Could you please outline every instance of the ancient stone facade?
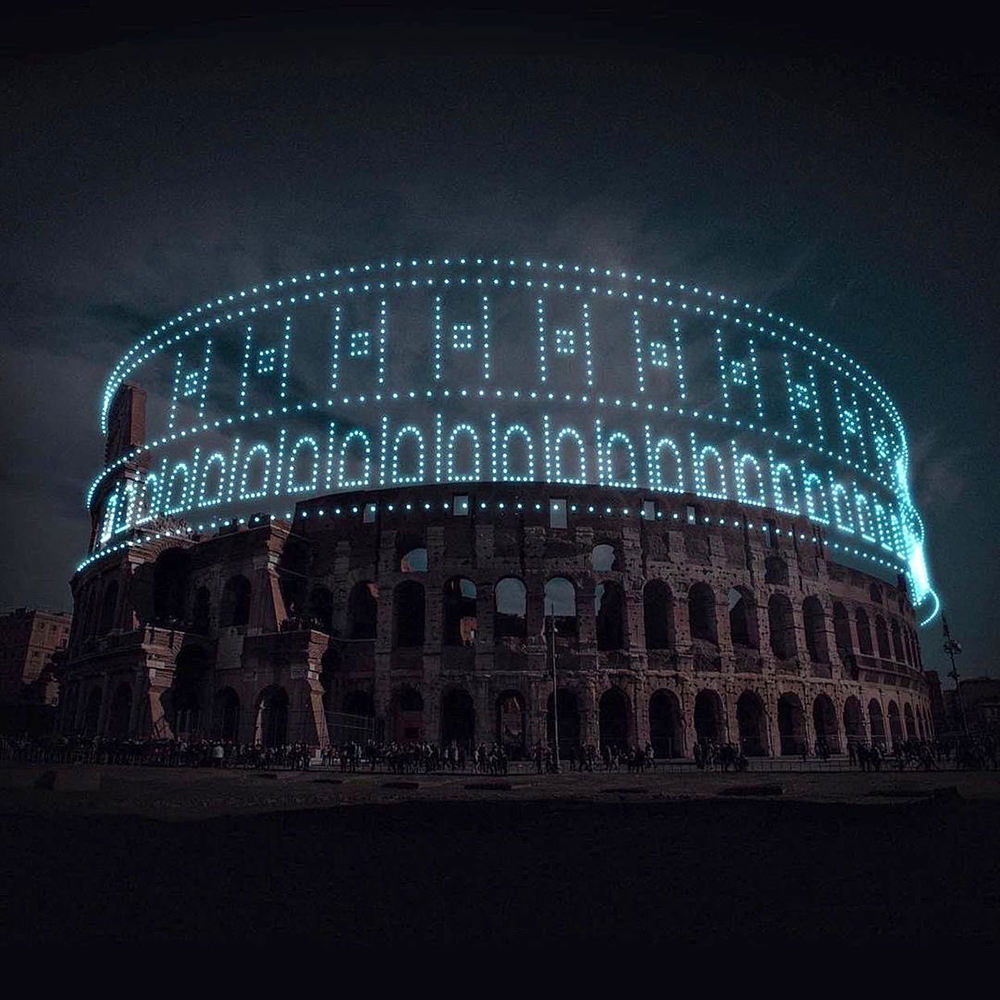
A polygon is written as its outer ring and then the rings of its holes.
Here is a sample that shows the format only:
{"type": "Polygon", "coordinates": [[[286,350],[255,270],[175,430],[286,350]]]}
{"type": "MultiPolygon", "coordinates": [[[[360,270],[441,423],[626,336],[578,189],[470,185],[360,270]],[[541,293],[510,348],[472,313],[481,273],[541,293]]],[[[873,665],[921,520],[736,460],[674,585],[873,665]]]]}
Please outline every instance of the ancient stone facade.
{"type": "Polygon", "coordinates": [[[385,739],[476,743],[502,740],[515,755],[552,736],[553,650],[560,745],[651,742],[659,757],[690,757],[697,738],[739,742],[748,755],[798,754],[822,741],[836,754],[851,740],[893,742],[931,736],[932,726],[914,616],[902,577],[895,584],[834,562],[816,525],[775,512],[681,495],[660,495],[595,487],[472,483],[315,497],[299,504],[291,523],[261,518],[211,535],[165,536],[98,559],[72,581],[76,606],[61,707],[62,731],[164,737],[203,734],[240,741],[326,743],[360,718],[385,739]]]}

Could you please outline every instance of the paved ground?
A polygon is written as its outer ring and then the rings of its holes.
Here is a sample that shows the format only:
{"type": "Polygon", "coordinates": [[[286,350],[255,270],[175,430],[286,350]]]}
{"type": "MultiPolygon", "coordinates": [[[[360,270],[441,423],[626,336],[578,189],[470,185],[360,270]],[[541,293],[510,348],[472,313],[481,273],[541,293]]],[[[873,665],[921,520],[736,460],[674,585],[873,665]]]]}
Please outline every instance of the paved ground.
{"type": "MultiPolygon", "coordinates": [[[[30,787],[45,768],[0,767],[0,931],[8,943],[56,936],[62,942],[321,942],[328,948],[578,947],[587,944],[650,947],[735,940],[755,944],[1000,943],[1000,865],[1000,775],[963,773],[722,775],[573,775],[495,779],[470,776],[341,776],[337,773],[260,773],[101,767],[99,790],[75,791],[30,787]],[[747,797],[718,794],[731,788],[761,793],[747,797]]],[[[95,772],[74,769],[73,780],[86,786],[95,772]]]]}

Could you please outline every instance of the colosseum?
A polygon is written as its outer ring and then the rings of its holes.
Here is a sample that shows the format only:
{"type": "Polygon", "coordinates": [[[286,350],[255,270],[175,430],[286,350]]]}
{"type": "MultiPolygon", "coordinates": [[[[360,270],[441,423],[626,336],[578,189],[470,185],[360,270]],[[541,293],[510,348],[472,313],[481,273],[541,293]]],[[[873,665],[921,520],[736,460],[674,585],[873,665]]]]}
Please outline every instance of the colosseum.
{"type": "Polygon", "coordinates": [[[831,560],[815,527],[807,522],[687,495],[664,497],[592,487],[506,486],[480,483],[464,490],[425,487],[313,498],[298,505],[292,523],[267,519],[226,526],[210,537],[169,538],[135,547],[74,579],[76,607],[62,718],[63,731],[161,737],[207,735],[242,742],[322,744],[364,731],[387,739],[503,743],[514,758],[552,735],[552,643],[545,619],[554,620],[560,746],[651,743],[658,758],[689,757],[698,738],[738,742],[747,755],[797,755],[822,739],[835,754],[853,740],[887,743],[930,734],[930,716],[914,617],[903,579],[894,586],[831,560]]]}
{"type": "Polygon", "coordinates": [[[651,744],[658,758],[690,758],[699,739],[739,744],[748,756],[797,755],[817,747],[842,754],[852,741],[892,743],[931,735],[928,686],[922,673],[917,632],[940,608],[926,565],[923,523],[910,494],[908,446],[901,416],[882,384],[846,352],[783,316],[714,291],[637,274],[529,259],[463,257],[388,261],[302,275],[254,286],[194,306],[137,339],[112,367],[99,407],[106,462],[86,493],[92,537],[72,582],[75,610],[59,712],[63,732],[321,745],[350,738],[504,745],[515,758],[557,737],[561,747],[651,744]]]}

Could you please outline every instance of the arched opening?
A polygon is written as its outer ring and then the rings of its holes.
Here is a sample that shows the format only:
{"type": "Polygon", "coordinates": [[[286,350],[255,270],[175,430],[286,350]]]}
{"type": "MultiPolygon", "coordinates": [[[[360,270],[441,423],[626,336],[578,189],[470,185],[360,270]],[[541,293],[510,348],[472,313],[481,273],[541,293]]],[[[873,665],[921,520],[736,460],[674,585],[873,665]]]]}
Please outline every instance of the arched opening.
{"type": "Polygon", "coordinates": [[[496,700],[496,739],[511,759],[523,759],[527,754],[526,705],[523,697],[519,691],[508,691],[501,694],[496,700]]]}
{"type": "Polygon", "coordinates": [[[616,581],[603,581],[598,583],[595,592],[595,606],[597,645],[599,650],[621,650],[625,645],[624,598],[621,586],[616,581]]]}
{"type": "Polygon", "coordinates": [[[185,550],[178,548],[169,548],[160,553],[154,565],[154,585],[153,618],[157,624],[177,624],[185,618],[185,601],[190,570],[190,556],[185,550]]]}
{"type": "Polygon", "coordinates": [[[891,744],[893,748],[903,741],[903,734],[899,709],[895,701],[890,701],[888,707],[889,726],[891,739],[891,744]]]}
{"type": "Polygon", "coordinates": [[[213,734],[215,738],[227,742],[237,743],[239,736],[239,721],[240,707],[238,693],[232,688],[228,687],[217,691],[213,699],[213,734]]]}
{"type": "Polygon", "coordinates": [[[167,719],[175,738],[188,738],[202,733],[202,717],[205,695],[204,690],[209,671],[209,664],[205,653],[199,647],[186,647],[180,651],[175,661],[173,679],[169,690],[167,719]]]}
{"type": "Polygon", "coordinates": [[[103,594],[98,634],[105,635],[115,627],[119,587],[117,580],[112,580],[107,586],[103,594]]]}
{"type": "Polygon", "coordinates": [[[192,618],[194,631],[201,634],[207,634],[210,629],[210,592],[208,586],[200,586],[195,593],[192,618]]]}
{"type": "Polygon", "coordinates": [[[876,744],[884,748],[886,744],[884,718],[883,712],[880,704],[877,700],[873,699],[869,702],[868,710],[869,720],[869,726],[872,744],[876,744]]]}
{"type": "Polygon", "coordinates": [[[737,719],[741,750],[745,756],[767,756],[766,720],[763,703],[758,695],[751,691],[743,691],[737,703],[737,719]]]}
{"type": "Polygon", "coordinates": [[[258,703],[256,733],[257,741],[265,747],[279,747],[287,744],[289,696],[283,687],[272,685],[265,689],[258,698],[258,703]]]}
{"type": "Polygon", "coordinates": [[[869,587],[869,593],[870,599],[873,603],[882,604],[882,592],[880,587],[877,584],[873,583],[869,587]]]}
{"type": "Polygon", "coordinates": [[[83,721],[83,735],[88,736],[94,736],[98,734],[102,699],[102,692],[100,688],[94,687],[89,692],[85,706],[83,721]]]}
{"type": "MultiPolygon", "coordinates": [[[[580,716],[577,697],[574,692],[561,688],[557,690],[558,708],[559,747],[560,755],[570,750],[576,751],[579,745],[580,733],[580,716]]],[[[551,694],[547,698],[546,735],[548,746],[553,746],[555,741],[554,736],[553,699],[551,694]]]]}
{"type": "Polygon", "coordinates": [[[863,655],[871,656],[873,652],[872,638],[869,620],[866,612],[862,608],[858,608],[855,617],[859,652],[863,655]]]}
{"type": "Polygon", "coordinates": [[[853,643],[848,613],[844,605],[839,602],[834,602],[833,607],[834,631],[836,648],[841,658],[845,659],[854,653],[853,643]]]}
{"type": "Polygon", "coordinates": [[[774,593],[770,596],[768,604],[768,616],[770,640],[770,647],[774,655],[778,660],[787,661],[795,658],[797,651],[796,646],[794,621],[791,602],[787,595],[774,593]]]}
{"type": "Polygon", "coordinates": [[[398,649],[423,647],[425,637],[425,598],[423,585],[413,580],[407,580],[397,585],[394,591],[393,612],[393,647],[398,649]]]}
{"type": "Polygon", "coordinates": [[[845,701],[843,714],[845,734],[849,746],[864,744],[866,737],[862,707],[858,697],[850,696],[845,701]]]}
{"type": "Polygon", "coordinates": [[[904,707],[904,720],[906,737],[909,739],[914,739],[918,736],[912,707],[908,702],[904,707]]]}
{"type": "Polygon", "coordinates": [[[333,607],[333,599],[332,592],[325,586],[317,586],[312,589],[309,600],[309,611],[308,615],[311,627],[330,635],[332,629],[333,607]]]}
{"type": "Polygon", "coordinates": [[[672,758],[684,756],[685,752],[683,733],[683,723],[679,699],[673,691],[659,690],[652,695],[649,705],[649,720],[650,742],[653,748],[654,758],[672,758]]]}
{"type": "Polygon", "coordinates": [[[348,638],[354,640],[370,640],[376,637],[378,606],[378,592],[377,585],[370,581],[358,581],[352,588],[348,596],[347,609],[347,628],[348,638]]]}
{"type": "Polygon", "coordinates": [[[674,613],[672,592],[668,584],[660,580],[651,580],[644,586],[643,597],[645,643],[648,650],[663,649],[675,648],[674,613]]]}
{"type": "Polygon", "coordinates": [[[449,646],[470,646],[474,644],[478,626],[476,601],[477,589],[474,581],[461,577],[455,577],[445,582],[443,594],[443,644],[449,646]]]}
{"type": "Polygon", "coordinates": [[[400,556],[400,571],[404,573],[422,572],[426,572],[428,567],[428,558],[427,549],[421,545],[407,550],[400,556]]]}
{"type": "Polygon", "coordinates": [[[817,752],[827,752],[833,754],[840,754],[840,746],[836,710],[832,699],[823,693],[815,698],[813,706],[813,722],[817,748],[817,752]]]}
{"type": "Polygon", "coordinates": [[[817,597],[811,596],[805,599],[803,603],[803,616],[807,649],[811,662],[817,664],[825,664],[829,662],[829,655],[827,646],[826,625],[825,613],[821,603],[817,597]]]}
{"type": "Polygon", "coordinates": [[[576,592],[575,587],[571,581],[562,577],[554,577],[547,582],[544,589],[544,611],[546,616],[554,616],[557,634],[564,636],[576,636],[578,626],[576,608],[576,592]]]}
{"type": "Polygon", "coordinates": [[[701,640],[716,644],[718,640],[714,594],[711,588],[706,583],[700,582],[693,584],[689,591],[688,604],[690,632],[692,639],[701,640]]]}
{"type": "Polygon", "coordinates": [[[789,584],[789,575],[787,563],[780,556],[768,556],[765,560],[765,583],[767,584],[787,587],[789,584]]]}
{"type": "Polygon", "coordinates": [[[123,737],[128,736],[132,704],[132,689],[130,683],[122,682],[116,688],[109,710],[107,729],[108,735],[114,737],[123,737]]]}
{"type": "Polygon", "coordinates": [[[403,686],[394,693],[392,704],[392,727],[393,739],[399,743],[417,742],[423,740],[424,713],[424,701],[420,693],[410,686],[403,686]]]}
{"type": "Polygon", "coordinates": [[[495,610],[494,625],[495,642],[500,643],[504,638],[523,639],[527,637],[526,608],[527,589],[522,580],[514,577],[508,577],[498,581],[494,589],[495,610]]]}
{"type": "Polygon", "coordinates": [[[884,618],[880,615],[875,617],[875,627],[878,655],[881,659],[890,659],[891,655],[888,632],[884,618]]]}
{"type": "Polygon", "coordinates": [[[804,714],[801,702],[797,695],[785,693],[778,698],[778,725],[781,744],[780,752],[782,756],[801,755],[806,749],[805,726],[804,714]]]}
{"type": "Polygon", "coordinates": [[[898,620],[893,619],[891,626],[891,633],[893,653],[897,662],[903,663],[906,658],[904,652],[902,641],[901,627],[898,620]]]}
{"type": "Polygon", "coordinates": [[[743,588],[730,588],[728,592],[728,600],[730,631],[731,638],[734,646],[751,649],[757,649],[759,645],[756,615],[756,609],[751,593],[743,588]]]}
{"type": "Polygon", "coordinates": [[[617,570],[617,559],[614,546],[607,544],[599,544],[593,547],[591,554],[591,567],[594,572],[607,572],[617,570]]]}
{"type": "Polygon", "coordinates": [[[696,696],[694,708],[694,719],[696,738],[699,742],[712,741],[719,743],[724,742],[723,708],[721,699],[718,693],[704,688],[696,696]]]}
{"type": "Polygon", "coordinates": [[[475,738],[475,710],[471,695],[464,689],[455,688],[445,692],[442,698],[441,723],[441,744],[448,747],[454,742],[458,747],[467,750],[473,749],[475,738]]]}
{"type": "Polygon", "coordinates": [[[230,578],[225,584],[220,605],[220,627],[241,627],[248,625],[250,614],[251,592],[251,583],[245,576],[238,574],[230,578]]]}
{"type": "Polygon", "coordinates": [[[620,688],[612,687],[601,696],[599,703],[599,736],[601,747],[608,746],[621,749],[628,746],[630,731],[630,706],[628,698],[620,688]]]}

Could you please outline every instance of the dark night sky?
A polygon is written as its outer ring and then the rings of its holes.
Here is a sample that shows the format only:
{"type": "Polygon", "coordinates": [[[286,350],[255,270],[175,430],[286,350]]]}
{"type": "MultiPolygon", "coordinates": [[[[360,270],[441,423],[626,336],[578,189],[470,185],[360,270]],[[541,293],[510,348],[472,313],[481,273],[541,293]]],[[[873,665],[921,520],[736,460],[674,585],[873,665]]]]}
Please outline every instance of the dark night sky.
{"type": "MultiPolygon", "coordinates": [[[[997,673],[997,444],[998,82],[984,24],[884,24],[843,14],[838,26],[723,20],[686,12],[655,17],[437,14],[423,17],[371,10],[281,17],[117,24],[92,14],[50,12],[3,25],[2,288],[0,394],[0,494],[7,535],[0,570],[0,605],[70,606],[68,580],[89,536],[82,494],[102,459],[97,397],[109,367],[128,343],[182,307],[253,282],[314,268],[409,254],[536,254],[691,279],[772,307],[826,335],[871,368],[898,403],[910,434],[915,497],[927,524],[931,572],[954,632],[965,644],[964,674],[997,673]]],[[[943,668],[939,622],[923,633],[926,665],[943,668]]]]}

